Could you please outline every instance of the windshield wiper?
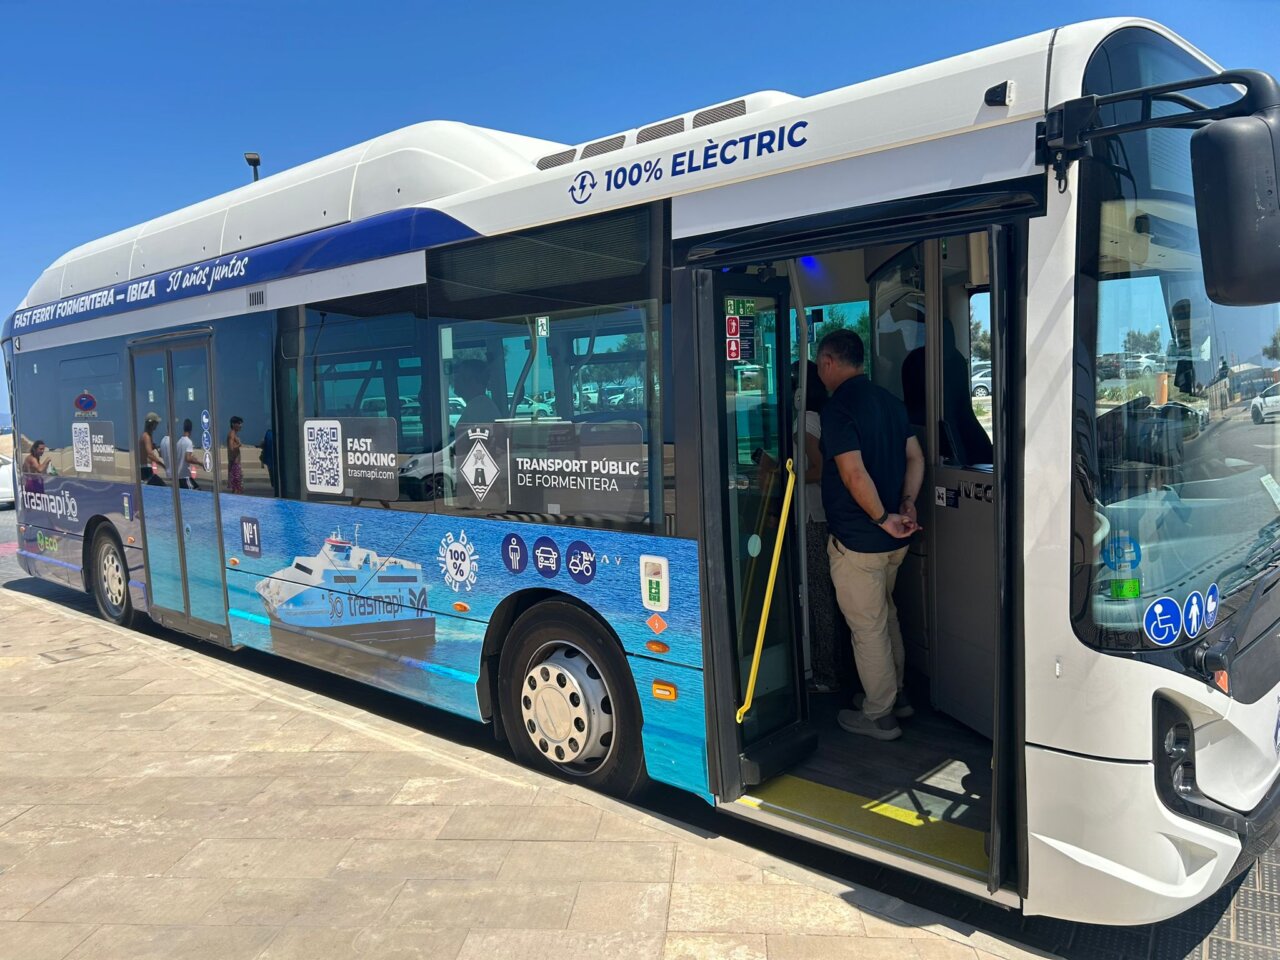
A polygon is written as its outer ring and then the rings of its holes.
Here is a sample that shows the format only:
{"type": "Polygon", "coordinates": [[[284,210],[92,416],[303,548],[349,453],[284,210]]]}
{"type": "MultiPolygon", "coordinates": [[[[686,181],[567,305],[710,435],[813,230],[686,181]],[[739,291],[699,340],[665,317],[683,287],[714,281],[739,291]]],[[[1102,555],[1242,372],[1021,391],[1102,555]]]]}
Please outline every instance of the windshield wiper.
{"type": "MultiPolygon", "coordinates": [[[[1226,584],[1235,573],[1248,573],[1240,580],[1246,580],[1265,569],[1280,557],[1280,516],[1262,526],[1244,561],[1234,565],[1221,572],[1217,578],[1226,584]]],[[[1223,593],[1227,592],[1224,586],[1223,593]]]]}

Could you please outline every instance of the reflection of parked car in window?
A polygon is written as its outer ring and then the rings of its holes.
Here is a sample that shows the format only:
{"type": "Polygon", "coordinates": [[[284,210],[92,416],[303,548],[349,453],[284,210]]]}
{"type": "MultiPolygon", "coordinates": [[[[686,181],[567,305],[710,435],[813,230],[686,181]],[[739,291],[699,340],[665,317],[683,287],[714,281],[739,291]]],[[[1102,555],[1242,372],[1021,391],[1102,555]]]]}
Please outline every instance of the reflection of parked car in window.
{"type": "Polygon", "coordinates": [[[1182,439],[1187,440],[1194,439],[1207,425],[1207,408],[1196,408],[1180,401],[1172,401],[1156,408],[1156,416],[1164,420],[1180,423],[1182,427],[1182,439]]]}
{"type": "Polygon", "coordinates": [[[1124,374],[1129,377],[1155,374],[1153,373],[1165,371],[1166,359],[1162,354],[1146,353],[1148,354],[1130,355],[1124,361],[1124,374]]]}
{"type": "Polygon", "coordinates": [[[971,395],[974,397],[990,397],[992,384],[989,364],[985,372],[979,373],[975,372],[971,378],[971,395]]]}
{"type": "Polygon", "coordinates": [[[13,460],[6,456],[0,456],[0,507],[13,507],[15,502],[15,484],[13,460]]]}
{"type": "Polygon", "coordinates": [[[1266,389],[1259,395],[1253,398],[1250,405],[1250,415],[1254,423],[1261,424],[1270,416],[1280,413],[1280,384],[1274,384],[1266,389]]]}
{"type": "Polygon", "coordinates": [[[451,443],[441,450],[416,454],[399,467],[399,484],[402,495],[412,500],[419,501],[443,499],[445,495],[452,487],[452,482],[447,475],[447,464],[451,462],[454,445],[451,443]]]}
{"type": "Polygon", "coordinates": [[[1096,375],[1098,380],[1120,379],[1124,371],[1124,358],[1122,354],[1115,353],[1099,354],[1096,363],[1096,375]]]}

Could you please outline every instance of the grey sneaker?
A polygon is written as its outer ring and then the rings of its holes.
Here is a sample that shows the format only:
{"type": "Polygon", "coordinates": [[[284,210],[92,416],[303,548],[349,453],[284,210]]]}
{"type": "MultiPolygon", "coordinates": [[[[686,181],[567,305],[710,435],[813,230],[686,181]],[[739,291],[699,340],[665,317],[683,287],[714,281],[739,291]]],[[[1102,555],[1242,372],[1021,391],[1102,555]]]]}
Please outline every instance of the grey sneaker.
{"type": "Polygon", "coordinates": [[[894,740],[902,735],[901,727],[891,715],[872,720],[859,710],[846,710],[838,712],[838,724],[847,732],[885,741],[894,740]]]}
{"type": "MultiPolygon", "coordinates": [[[[893,716],[902,719],[913,717],[915,712],[904,690],[899,690],[892,709],[893,716]]],[[[853,699],[855,708],[860,711],[866,696],[860,693],[855,695],[853,699]]]]}

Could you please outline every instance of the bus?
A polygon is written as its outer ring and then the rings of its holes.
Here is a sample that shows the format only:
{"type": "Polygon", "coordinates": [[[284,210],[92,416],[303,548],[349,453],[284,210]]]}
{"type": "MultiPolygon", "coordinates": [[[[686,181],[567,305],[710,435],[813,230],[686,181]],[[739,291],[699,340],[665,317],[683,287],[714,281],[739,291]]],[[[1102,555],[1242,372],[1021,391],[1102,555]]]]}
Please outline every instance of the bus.
{"type": "Polygon", "coordinates": [[[1249,866],[1280,831],[1280,590],[1280,427],[1251,413],[1236,371],[1280,365],[1280,227],[1276,183],[1280,88],[1266,73],[1224,69],[1158,23],[1118,18],[1071,25],[811,97],[761,91],[574,146],[452,122],[427,121],[75,248],[45,269],[2,330],[19,447],[19,559],[25,571],[93,594],[103,618],[126,626],[140,616],[217,645],[272,652],[489,725],[522,764],[625,798],[652,780],[687,791],[725,811],[1027,913],[1123,925],[1165,919],[1207,898],[1249,866]],[[801,364],[832,329],[859,330],[871,380],[903,400],[927,460],[919,524],[893,589],[916,713],[897,742],[868,742],[837,726],[855,675],[833,696],[810,683],[821,620],[822,569],[806,558],[824,543],[795,426],[809,399],[801,364]],[[1119,371],[1115,356],[1151,356],[1150,370],[1119,371]],[[987,370],[986,396],[971,390],[974,369],[987,370]]]}

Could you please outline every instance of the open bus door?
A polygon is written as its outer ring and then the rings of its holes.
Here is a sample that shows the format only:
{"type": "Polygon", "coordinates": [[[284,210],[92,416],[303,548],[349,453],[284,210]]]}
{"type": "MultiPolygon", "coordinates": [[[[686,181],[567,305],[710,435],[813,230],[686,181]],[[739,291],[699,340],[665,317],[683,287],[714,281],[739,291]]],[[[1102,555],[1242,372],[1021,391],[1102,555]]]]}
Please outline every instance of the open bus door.
{"type": "Polygon", "coordinates": [[[705,465],[726,492],[720,505],[708,505],[715,533],[708,538],[709,551],[724,550],[708,568],[719,582],[711,588],[726,601],[729,618],[713,617],[721,634],[716,649],[727,652],[732,685],[721,679],[721,696],[732,701],[733,725],[721,724],[722,739],[732,740],[733,760],[727,744],[722,755],[725,779],[741,778],[721,792],[734,796],[783,770],[812,745],[813,735],[805,728],[806,707],[797,636],[802,627],[794,495],[784,518],[789,482],[788,464],[794,457],[789,284],[764,272],[710,272],[696,270],[703,383],[714,384],[713,395],[705,399],[704,417],[712,420],[703,436],[718,438],[704,447],[705,465]],[[750,696],[750,709],[737,715],[750,696]]]}
{"type": "Polygon", "coordinates": [[[130,345],[134,420],[139,438],[139,502],[145,555],[149,615],[160,624],[224,645],[230,645],[219,505],[221,460],[215,438],[218,423],[211,390],[209,337],[204,336],[136,343],[130,345]],[[143,462],[140,437],[147,431],[164,464],[158,469],[143,462]],[[186,462],[187,444],[179,443],[189,420],[192,462],[186,462]]]}

